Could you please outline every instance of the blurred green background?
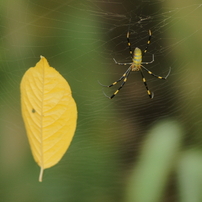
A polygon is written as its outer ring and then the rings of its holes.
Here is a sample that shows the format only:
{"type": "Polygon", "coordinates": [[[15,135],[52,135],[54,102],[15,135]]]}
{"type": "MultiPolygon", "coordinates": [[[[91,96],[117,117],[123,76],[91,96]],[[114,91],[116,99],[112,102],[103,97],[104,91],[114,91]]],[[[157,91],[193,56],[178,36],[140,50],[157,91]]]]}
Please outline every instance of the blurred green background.
{"type": "Polygon", "coordinates": [[[52,0],[47,1],[9,0],[0,2],[0,125],[0,181],[1,185],[0,194],[0,202],[44,202],[48,201],[67,202],[171,202],[202,202],[202,134],[202,67],[201,35],[202,8],[200,0],[170,1],[157,0],[149,1],[116,0],[112,1],[52,0]],[[42,184],[38,182],[39,168],[32,158],[21,115],[19,85],[24,72],[39,61],[41,55],[45,56],[51,65],[59,71],[67,80],[72,88],[73,96],[77,103],[79,116],[77,129],[71,146],[60,162],[55,166],[45,171],[42,184]],[[141,75],[137,72],[132,73],[125,86],[113,100],[107,99],[103,94],[111,95],[119,86],[112,89],[104,88],[97,81],[107,85],[118,79],[127,68],[114,65],[113,57],[119,62],[129,62],[130,58],[126,41],[126,33],[130,23],[130,27],[132,48],[138,47],[144,50],[148,37],[148,29],[152,30],[152,41],[147,53],[142,61],[151,61],[151,55],[155,54],[155,62],[146,67],[158,75],[165,76],[171,66],[172,71],[167,81],[162,81],[150,76],[145,72],[149,88],[154,92],[155,96],[153,100],[149,99],[141,79],[141,75]]]}

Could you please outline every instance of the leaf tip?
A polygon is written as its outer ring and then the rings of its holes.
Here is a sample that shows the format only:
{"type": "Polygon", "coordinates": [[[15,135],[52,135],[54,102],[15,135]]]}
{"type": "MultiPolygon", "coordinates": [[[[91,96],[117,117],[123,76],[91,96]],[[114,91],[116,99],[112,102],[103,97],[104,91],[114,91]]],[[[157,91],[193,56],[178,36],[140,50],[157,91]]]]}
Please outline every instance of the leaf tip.
{"type": "Polygon", "coordinates": [[[39,177],[39,182],[42,182],[43,175],[43,171],[44,171],[43,167],[41,167],[39,177]]]}
{"type": "Polygon", "coordinates": [[[49,67],[48,61],[47,60],[44,56],[40,55],[40,61],[38,61],[44,63],[42,64],[49,67]]]}

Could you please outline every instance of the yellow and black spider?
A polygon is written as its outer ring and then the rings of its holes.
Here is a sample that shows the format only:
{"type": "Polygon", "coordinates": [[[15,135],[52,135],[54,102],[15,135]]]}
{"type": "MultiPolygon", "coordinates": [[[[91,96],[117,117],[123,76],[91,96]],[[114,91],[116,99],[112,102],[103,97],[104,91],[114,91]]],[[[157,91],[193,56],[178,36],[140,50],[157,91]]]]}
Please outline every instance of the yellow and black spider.
{"type": "Polygon", "coordinates": [[[111,99],[120,91],[126,82],[128,78],[131,71],[140,71],[142,78],[142,80],[146,88],[148,94],[151,99],[155,96],[154,95],[148,88],[145,77],[144,77],[142,69],[144,69],[149,74],[159,79],[167,79],[170,73],[171,69],[169,69],[168,75],[164,77],[156,75],[149,70],[145,67],[144,68],[143,64],[150,64],[154,62],[154,53],[152,56],[152,60],[149,62],[142,62],[142,56],[147,52],[149,44],[150,44],[151,38],[152,35],[150,29],[149,31],[149,36],[146,47],[142,55],[142,50],[137,47],[135,48],[134,53],[132,52],[131,45],[129,37],[129,30],[126,35],[128,43],[127,44],[129,48],[129,52],[131,56],[132,62],[128,63],[121,63],[117,62],[113,57],[115,64],[120,65],[130,65],[130,66],[122,76],[116,81],[110,85],[109,86],[100,84],[105,87],[111,87],[115,85],[119,82],[123,80],[123,82],[120,87],[116,90],[112,96],[110,97],[106,95],[104,95],[110,99],[111,99]]]}

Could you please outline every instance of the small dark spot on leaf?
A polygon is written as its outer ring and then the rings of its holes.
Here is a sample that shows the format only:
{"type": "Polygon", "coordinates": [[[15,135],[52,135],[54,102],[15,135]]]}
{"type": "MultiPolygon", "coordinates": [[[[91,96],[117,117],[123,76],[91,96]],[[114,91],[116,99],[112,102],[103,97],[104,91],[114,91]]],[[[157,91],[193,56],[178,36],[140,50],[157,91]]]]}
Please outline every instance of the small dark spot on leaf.
{"type": "Polygon", "coordinates": [[[32,109],[32,113],[35,113],[36,112],[35,109],[32,109]]]}

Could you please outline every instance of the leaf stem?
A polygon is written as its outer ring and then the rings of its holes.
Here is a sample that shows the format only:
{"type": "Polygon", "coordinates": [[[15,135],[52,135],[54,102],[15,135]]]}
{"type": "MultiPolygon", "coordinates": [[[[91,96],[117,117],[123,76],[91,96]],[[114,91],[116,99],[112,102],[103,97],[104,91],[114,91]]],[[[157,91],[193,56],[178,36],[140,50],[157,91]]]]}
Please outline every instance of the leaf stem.
{"type": "Polygon", "coordinates": [[[44,171],[43,167],[41,167],[39,177],[39,182],[42,182],[43,175],[43,171],[44,171]]]}

